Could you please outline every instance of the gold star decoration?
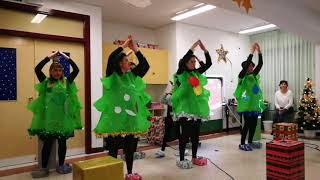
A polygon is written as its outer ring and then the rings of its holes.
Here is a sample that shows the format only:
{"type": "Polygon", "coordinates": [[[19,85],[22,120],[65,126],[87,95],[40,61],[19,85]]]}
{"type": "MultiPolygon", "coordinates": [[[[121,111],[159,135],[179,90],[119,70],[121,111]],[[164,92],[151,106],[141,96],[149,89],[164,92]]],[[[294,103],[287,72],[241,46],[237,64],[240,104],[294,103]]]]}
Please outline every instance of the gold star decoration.
{"type": "Polygon", "coordinates": [[[244,7],[247,13],[248,15],[248,13],[251,7],[252,8],[253,8],[251,2],[251,0],[232,0],[237,3],[239,7],[242,6],[244,7]]]}
{"type": "Polygon", "coordinates": [[[216,51],[218,55],[218,59],[217,60],[219,64],[221,61],[226,62],[224,63],[230,62],[231,72],[231,82],[233,82],[233,74],[232,76],[233,72],[232,63],[227,57],[227,54],[230,53],[226,50],[224,50],[222,43],[220,49],[216,49],[216,51]]]}
{"type": "Polygon", "coordinates": [[[217,59],[218,62],[223,61],[226,63],[227,63],[228,58],[226,56],[228,53],[228,51],[225,51],[222,44],[221,43],[221,48],[220,49],[216,49],[216,51],[218,55],[218,61],[217,59]]]}

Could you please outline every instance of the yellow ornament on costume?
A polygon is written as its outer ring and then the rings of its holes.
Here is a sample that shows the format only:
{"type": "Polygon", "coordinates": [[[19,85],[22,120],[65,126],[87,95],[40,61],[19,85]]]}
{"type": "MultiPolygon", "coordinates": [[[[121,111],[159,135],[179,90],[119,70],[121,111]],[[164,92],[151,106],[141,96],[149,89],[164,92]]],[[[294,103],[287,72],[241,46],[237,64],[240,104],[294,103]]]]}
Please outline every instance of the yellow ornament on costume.
{"type": "Polygon", "coordinates": [[[198,86],[193,88],[195,94],[198,96],[202,94],[202,90],[203,91],[201,86],[198,86]]]}

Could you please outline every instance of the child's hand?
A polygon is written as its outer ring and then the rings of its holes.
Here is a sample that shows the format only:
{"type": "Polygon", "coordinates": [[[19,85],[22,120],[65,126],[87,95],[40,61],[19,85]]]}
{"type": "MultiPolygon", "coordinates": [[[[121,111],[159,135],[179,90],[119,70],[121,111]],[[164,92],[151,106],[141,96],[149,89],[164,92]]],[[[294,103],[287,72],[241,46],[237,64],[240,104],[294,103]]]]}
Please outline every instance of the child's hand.
{"type": "Polygon", "coordinates": [[[200,40],[198,40],[192,45],[191,49],[193,52],[195,48],[199,45],[200,45],[200,40]]]}
{"type": "Polygon", "coordinates": [[[130,35],[127,40],[122,44],[122,48],[124,48],[128,47],[130,43],[132,40],[132,39],[130,35]]]}
{"type": "Polygon", "coordinates": [[[137,47],[136,43],[134,43],[131,34],[129,37],[131,40],[128,45],[129,48],[136,53],[138,51],[138,47],[137,47]]]}
{"type": "Polygon", "coordinates": [[[255,43],[256,51],[257,49],[258,53],[261,53],[261,49],[259,44],[257,43],[255,43]]]}
{"type": "Polygon", "coordinates": [[[64,53],[60,51],[57,52],[59,53],[67,59],[69,59],[71,58],[64,53]]]}
{"type": "Polygon", "coordinates": [[[53,58],[56,56],[58,56],[56,55],[60,52],[58,51],[54,51],[53,53],[48,56],[48,58],[52,59],[53,58]]]}
{"type": "Polygon", "coordinates": [[[255,42],[252,46],[251,50],[251,54],[255,54],[254,53],[256,49],[256,44],[255,42]]]}
{"type": "Polygon", "coordinates": [[[207,50],[205,46],[203,45],[202,41],[199,40],[199,45],[201,49],[205,52],[207,52],[207,50]]]}

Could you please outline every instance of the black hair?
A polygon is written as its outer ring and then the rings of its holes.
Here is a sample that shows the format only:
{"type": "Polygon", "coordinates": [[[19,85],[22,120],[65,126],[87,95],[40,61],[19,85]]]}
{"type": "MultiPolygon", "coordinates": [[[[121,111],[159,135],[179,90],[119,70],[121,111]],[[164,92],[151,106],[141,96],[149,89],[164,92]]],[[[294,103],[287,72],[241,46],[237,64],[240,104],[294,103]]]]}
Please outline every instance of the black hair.
{"type": "Polygon", "coordinates": [[[288,86],[288,81],[284,80],[281,80],[279,84],[279,86],[282,84],[284,84],[288,86]]]}
{"type": "Polygon", "coordinates": [[[118,54],[112,59],[110,60],[113,62],[109,62],[113,64],[114,71],[115,71],[120,74],[122,74],[120,66],[120,63],[126,55],[126,54],[122,52],[118,54]]]}
{"type": "Polygon", "coordinates": [[[122,52],[118,54],[115,58],[115,62],[120,63],[125,56],[126,58],[126,54],[122,52]]]}
{"type": "MultiPolygon", "coordinates": [[[[190,58],[196,58],[197,60],[197,56],[193,54],[189,57],[189,59],[185,62],[186,63],[182,65],[186,68],[186,64],[192,59],[190,58]]],[[[183,61],[181,59],[179,62],[179,67],[183,61]]]]}
{"type": "Polygon", "coordinates": [[[241,65],[243,69],[247,69],[251,63],[255,68],[255,64],[251,61],[244,61],[244,63],[243,61],[241,65]]]}

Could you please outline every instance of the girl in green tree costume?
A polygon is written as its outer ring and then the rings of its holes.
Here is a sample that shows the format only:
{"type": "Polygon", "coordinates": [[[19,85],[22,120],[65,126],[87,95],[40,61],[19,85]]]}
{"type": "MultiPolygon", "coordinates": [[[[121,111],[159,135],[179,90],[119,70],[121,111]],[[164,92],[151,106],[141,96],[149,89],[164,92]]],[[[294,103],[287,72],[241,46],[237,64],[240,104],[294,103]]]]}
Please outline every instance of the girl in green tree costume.
{"type": "Polygon", "coordinates": [[[71,173],[72,168],[64,163],[67,149],[66,144],[67,139],[74,136],[74,129],[82,129],[80,113],[81,105],[77,95],[78,90],[74,82],[73,82],[79,72],[77,65],[67,56],[63,53],[57,51],[40,62],[35,68],[36,75],[40,83],[36,85],[36,89],[39,93],[39,97],[34,101],[28,105],[28,109],[34,114],[31,126],[28,130],[30,135],[37,135],[43,141],[42,156],[42,169],[32,172],[32,176],[35,178],[45,177],[49,175],[48,164],[50,154],[52,145],[55,139],[57,139],[59,146],[58,150],[59,160],[59,166],[56,171],[61,174],[71,173]],[[64,56],[72,66],[73,70],[67,78],[64,78],[63,67],[59,62],[59,56],[64,56]],[[49,62],[52,57],[54,60],[50,67],[50,76],[48,79],[42,71],[42,68],[49,62]]]}
{"type": "Polygon", "coordinates": [[[262,90],[261,91],[260,84],[260,77],[259,73],[261,69],[263,64],[262,55],[260,50],[260,46],[256,43],[252,46],[252,52],[248,57],[246,61],[244,61],[241,65],[243,69],[239,74],[239,78],[237,87],[234,93],[238,103],[237,110],[239,114],[244,116],[244,125],[241,132],[241,144],[239,145],[239,149],[245,151],[252,151],[253,146],[252,143],[256,128],[257,124],[258,116],[262,114],[262,113],[265,108],[262,90]],[[259,56],[259,61],[257,67],[254,66],[256,65],[252,62],[253,54],[257,49],[259,56]],[[248,144],[245,144],[245,140],[249,130],[248,144]]]}
{"type": "Polygon", "coordinates": [[[183,58],[179,62],[179,67],[177,72],[174,76],[174,88],[172,98],[173,115],[177,117],[179,122],[181,126],[181,134],[179,138],[179,148],[180,160],[177,161],[177,166],[184,169],[191,168],[193,164],[201,166],[206,165],[206,159],[201,157],[197,157],[197,151],[199,142],[199,138],[200,128],[201,119],[207,119],[209,116],[209,104],[208,104],[210,93],[204,87],[207,83],[206,77],[202,75],[212,65],[211,58],[209,53],[200,40],[195,42],[191,48],[183,58]],[[197,58],[193,53],[194,49],[199,45],[204,52],[206,59],[206,64],[200,61],[199,62],[201,67],[196,69],[195,66],[197,58]],[[192,162],[186,159],[185,158],[185,149],[190,136],[191,137],[192,147],[192,162]]]}
{"type": "Polygon", "coordinates": [[[134,153],[137,148],[138,137],[147,132],[150,126],[150,122],[147,120],[150,115],[147,106],[151,99],[144,91],[146,86],[142,78],[147,72],[149,68],[148,62],[132,41],[130,36],[123,45],[112,52],[108,59],[106,74],[106,77],[102,81],[104,89],[104,95],[93,105],[102,113],[98,123],[94,131],[98,137],[104,137],[105,147],[109,152],[109,154],[117,159],[118,149],[124,149],[127,168],[127,172],[126,179],[140,178],[140,175],[132,172],[134,153]],[[122,52],[125,47],[128,47],[134,51],[138,59],[139,64],[131,70],[126,54],[122,52]]]}

